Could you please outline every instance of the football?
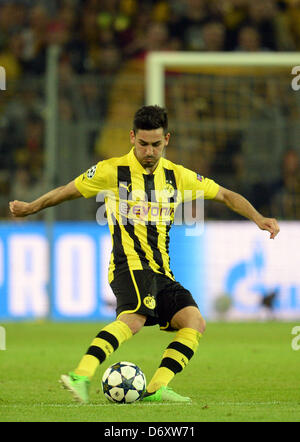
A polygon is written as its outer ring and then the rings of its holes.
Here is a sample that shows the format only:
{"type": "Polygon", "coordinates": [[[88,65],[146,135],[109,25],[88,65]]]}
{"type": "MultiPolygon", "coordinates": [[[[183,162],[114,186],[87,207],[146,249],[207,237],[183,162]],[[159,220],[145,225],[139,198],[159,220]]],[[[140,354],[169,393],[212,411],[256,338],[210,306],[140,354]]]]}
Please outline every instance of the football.
{"type": "Polygon", "coordinates": [[[103,392],[107,399],[113,402],[120,403],[132,403],[140,399],[146,388],[146,379],[144,374],[138,366],[130,362],[123,361],[111,365],[104,373],[102,379],[102,386],[103,392]]]}

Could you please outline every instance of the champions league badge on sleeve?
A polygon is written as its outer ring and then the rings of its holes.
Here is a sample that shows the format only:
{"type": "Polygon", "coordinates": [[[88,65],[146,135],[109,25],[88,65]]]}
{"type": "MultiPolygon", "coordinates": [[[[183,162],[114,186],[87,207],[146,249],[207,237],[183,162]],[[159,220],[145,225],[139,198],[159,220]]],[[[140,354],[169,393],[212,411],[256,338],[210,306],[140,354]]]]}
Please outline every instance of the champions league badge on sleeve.
{"type": "Polygon", "coordinates": [[[97,165],[95,165],[89,169],[86,173],[86,175],[88,179],[92,179],[94,176],[96,172],[97,165]]]}

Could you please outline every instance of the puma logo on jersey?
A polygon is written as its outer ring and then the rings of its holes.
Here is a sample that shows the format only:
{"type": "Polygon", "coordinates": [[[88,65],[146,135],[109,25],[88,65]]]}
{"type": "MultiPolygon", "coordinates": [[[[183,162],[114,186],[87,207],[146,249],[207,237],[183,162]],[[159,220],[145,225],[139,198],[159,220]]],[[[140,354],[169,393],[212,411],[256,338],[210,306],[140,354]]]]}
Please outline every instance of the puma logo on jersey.
{"type": "Polygon", "coordinates": [[[127,185],[124,183],[120,183],[119,186],[120,187],[124,188],[128,191],[126,192],[130,192],[132,187],[132,185],[130,182],[129,185],[127,185]]]}

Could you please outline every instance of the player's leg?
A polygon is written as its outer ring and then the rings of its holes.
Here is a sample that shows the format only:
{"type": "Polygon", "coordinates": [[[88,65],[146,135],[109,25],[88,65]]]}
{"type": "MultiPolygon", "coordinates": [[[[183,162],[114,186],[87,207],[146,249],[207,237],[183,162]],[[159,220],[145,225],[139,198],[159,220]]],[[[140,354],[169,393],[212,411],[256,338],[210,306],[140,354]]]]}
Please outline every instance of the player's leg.
{"type": "Polygon", "coordinates": [[[129,339],[143,327],[146,317],[134,313],[132,314],[124,314],[117,320],[104,327],[93,340],[86,353],[82,358],[75,370],[67,375],[61,375],[61,381],[63,386],[72,392],[75,399],[83,403],[88,403],[89,389],[90,382],[96,371],[99,365],[103,363],[113,352],[117,350],[122,343],[129,339]]]}
{"type": "Polygon", "coordinates": [[[126,314],[122,315],[115,321],[107,325],[99,332],[92,342],[86,353],[81,360],[78,366],[75,370],[75,374],[83,376],[87,376],[91,379],[94,375],[98,366],[102,363],[126,341],[139,331],[144,324],[146,318],[141,315],[131,313],[133,314],[126,314]]]}
{"type": "Polygon", "coordinates": [[[83,356],[75,370],[67,375],[62,375],[61,379],[62,385],[73,392],[74,398],[84,403],[88,402],[88,392],[90,381],[94,375],[98,367],[102,363],[126,341],[129,339],[142,328],[146,320],[146,314],[149,309],[141,301],[148,286],[146,277],[143,271],[139,273],[131,272],[123,273],[115,278],[111,286],[117,299],[117,320],[104,327],[97,335],[91,343],[85,355],[83,356]]]}
{"type": "Polygon", "coordinates": [[[147,387],[147,392],[144,397],[144,401],[165,400],[185,402],[190,398],[183,397],[166,388],[177,373],[182,372],[195,353],[198,347],[198,343],[204,332],[206,324],[197,306],[190,293],[182,288],[178,292],[178,287],[173,295],[169,293],[164,296],[164,312],[166,305],[170,304],[169,308],[173,315],[168,322],[168,330],[177,330],[175,337],[164,352],[160,365],[147,387]],[[172,305],[174,300],[175,306],[172,305]]]}

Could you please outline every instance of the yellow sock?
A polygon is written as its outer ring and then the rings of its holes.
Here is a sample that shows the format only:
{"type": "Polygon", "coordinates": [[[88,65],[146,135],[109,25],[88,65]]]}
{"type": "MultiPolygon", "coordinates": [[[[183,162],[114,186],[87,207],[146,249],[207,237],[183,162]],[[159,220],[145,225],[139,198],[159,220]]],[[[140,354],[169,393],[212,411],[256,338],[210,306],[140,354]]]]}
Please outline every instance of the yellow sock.
{"type": "Polygon", "coordinates": [[[177,332],[175,339],[170,344],[165,351],[160,365],[147,387],[147,390],[150,394],[156,391],[162,386],[167,386],[176,374],[183,370],[198,348],[198,343],[202,335],[202,334],[191,328],[183,328],[177,332]]]}
{"type": "Polygon", "coordinates": [[[132,337],[132,333],[129,327],[124,322],[117,320],[104,327],[92,342],[85,355],[84,355],[75,371],[76,375],[83,375],[92,378],[99,364],[100,364],[109,356],[125,341],[132,337]]]}

